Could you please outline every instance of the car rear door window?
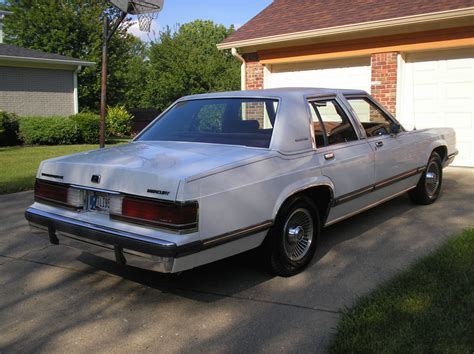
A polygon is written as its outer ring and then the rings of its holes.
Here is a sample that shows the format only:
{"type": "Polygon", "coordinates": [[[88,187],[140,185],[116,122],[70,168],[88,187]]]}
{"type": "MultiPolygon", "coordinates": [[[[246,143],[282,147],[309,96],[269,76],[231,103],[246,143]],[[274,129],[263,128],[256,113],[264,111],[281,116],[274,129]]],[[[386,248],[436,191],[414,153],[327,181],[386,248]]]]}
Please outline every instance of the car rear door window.
{"type": "Polygon", "coordinates": [[[309,102],[313,123],[313,129],[317,147],[333,145],[358,140],[357,135],[349,119],[336,101],[335,99],[327,99],[323,100],[313,100],[309,102]]]}

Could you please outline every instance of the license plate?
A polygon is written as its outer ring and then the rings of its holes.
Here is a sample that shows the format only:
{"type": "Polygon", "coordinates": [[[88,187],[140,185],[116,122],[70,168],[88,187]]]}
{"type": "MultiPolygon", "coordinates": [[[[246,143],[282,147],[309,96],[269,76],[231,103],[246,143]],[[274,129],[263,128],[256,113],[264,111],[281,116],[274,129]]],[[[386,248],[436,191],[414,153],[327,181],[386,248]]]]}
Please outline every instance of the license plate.
{"type": "Polygon", "coordinates": [[[110,196],[106,193],[90,192],[92,193],[88,193],[88,210],[92,211],[105,212],[109,212],[110,206],[110,196]]]}

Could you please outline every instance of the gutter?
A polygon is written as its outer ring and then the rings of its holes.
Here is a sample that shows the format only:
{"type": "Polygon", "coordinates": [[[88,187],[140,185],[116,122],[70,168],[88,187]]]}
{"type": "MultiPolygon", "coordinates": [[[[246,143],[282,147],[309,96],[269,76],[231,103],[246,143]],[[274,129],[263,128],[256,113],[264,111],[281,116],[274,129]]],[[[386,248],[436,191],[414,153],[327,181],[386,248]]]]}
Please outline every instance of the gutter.
{"type": "Polygon", "coordinates": [[[474,7],[444,11],[426,14],[417,15],[374,21],[338,26],[320,29],[297,32],[251,39],[221,43],[216,46],[221,50],[225,49],[238,48],[290,41],[322,37],[333,35],[391,27],[396,27],[415,24],[460,18],[474,16],[474,7]]]}
{"type": "Polygon", "coordinates": [[[0,55],[0,59],[22,62],[46,63],[53,64],[73,65],[76,66],[94,66],[97,64],[93,62],[82,61],[78,60],[67,60],[55,59],[39,58],[23,57],[3,55],[0,55]]]}
{"type": "Polygon", "coordinates": [[[241,62],[241,90],[245,90],[246,88],[246,62],[242,55],[240,55],[235,47],[232,47],[231,50],[231,54],[237,59],[241,62]]]}

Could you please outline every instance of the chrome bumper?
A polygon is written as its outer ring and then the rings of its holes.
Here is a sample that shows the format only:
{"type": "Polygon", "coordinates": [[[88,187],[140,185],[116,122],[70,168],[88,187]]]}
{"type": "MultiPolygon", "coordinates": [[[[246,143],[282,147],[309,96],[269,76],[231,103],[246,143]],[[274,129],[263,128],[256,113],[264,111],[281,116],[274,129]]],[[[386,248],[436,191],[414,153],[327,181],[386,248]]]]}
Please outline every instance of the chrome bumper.
{"type": "Polygon", "coordinates": [[[32,208],[28,208],[25,212],[25,216],[32,227],[45,231],[43,234],[49,238],[50,243],[55,244],[63,243],[76,248],[87,251],[87,244],[97,246],[114,256],[116,262],[123,265],[127,264],[143,268],[150,269],[165,273],[172,272],[175,257],[178,256],[178,246],[174,243],[131,233],[116,230],[88,223],[46,212],[32,208]]]}

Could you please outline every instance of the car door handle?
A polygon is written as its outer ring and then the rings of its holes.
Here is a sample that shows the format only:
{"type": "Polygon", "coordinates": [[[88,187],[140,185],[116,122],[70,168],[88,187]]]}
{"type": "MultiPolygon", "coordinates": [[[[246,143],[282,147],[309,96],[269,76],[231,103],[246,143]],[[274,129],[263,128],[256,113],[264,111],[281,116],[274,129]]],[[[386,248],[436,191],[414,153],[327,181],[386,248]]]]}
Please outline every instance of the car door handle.
{"type": "Polygon", "coordinates": [[[334,158],[335,156],[333,152],[329,152],[329,153],[324,154],[324,158],[327,160],[335,159],[334,158]]]}
{"type": "Polygon", "coordinates": [[[375,141],[375,146],[378,147],[382,147],[384,145],[383,141],[377,141],[376,143],[375,141]]]}

